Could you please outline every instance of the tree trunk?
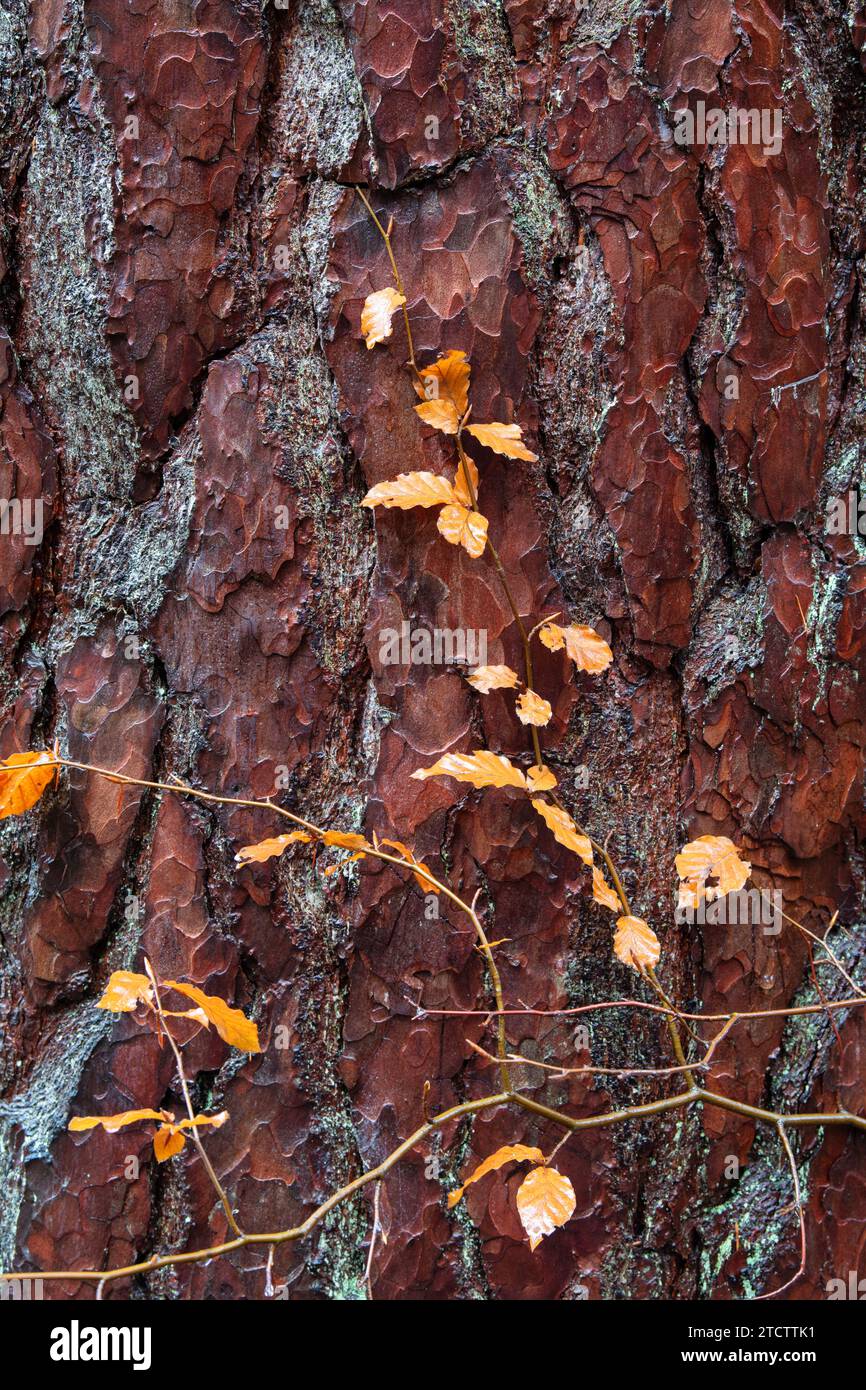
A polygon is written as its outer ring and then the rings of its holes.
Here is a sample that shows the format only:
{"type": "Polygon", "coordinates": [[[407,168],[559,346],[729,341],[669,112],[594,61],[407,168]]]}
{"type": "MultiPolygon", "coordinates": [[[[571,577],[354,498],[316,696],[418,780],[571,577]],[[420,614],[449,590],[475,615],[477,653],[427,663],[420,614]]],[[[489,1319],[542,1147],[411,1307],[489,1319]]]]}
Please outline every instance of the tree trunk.
{"type": "MultiPolygon", "coordinates": [[[[729,835],[790,916],[820,935],[838,910],[833,950],[856,981],[863,973],[866,550],[856,525],[833,529],[827,516],[863,482],[866,15],[849,1],[715,0],[587,7],[565,0],[286,0],[287,8],[242,0],[7,0],[1,17],[0,491],[44,514],[40,532],[0,538],[2,755],[58,743],[66,757],[148,780],[182,779],[227,796],[275,797],[320,824],[400,839],[484,912],[510,1008],[543,1011],[653,993],[611,954],[611,915],[592,902],[587,872],[516,795],[409,776],[445,753],[484,746],[530,765],[509,692],[478,696],[452,664],[387,659],[387,634],[430,629],[479,633],[490,661],[521,667],[519,636],[492,565],[442,541],[431,513],[363,510],[367,487],[415,468],[443,472],[454,442],[420,423],[400,315],[388,342],[368,352],[358,325],[365,295],[394,283],[383,241],[351,185],[360,182],[392,233],[420,363],[449,348],[469,354],[473,420],[519,421],[537,464],[480,451],[480,503],[526,626],[558,611],[606,636],[616,659],[603,676],[574,674],[563,654],[543,651],[535,687],[555,708],[543,745],[569,808],[619,865],[627,895],[662,940],[661,983],[682,1008],[718,1013],[781,1009],[851,990],[791,922],[684,925],[674,919],[677,850],[699,834],[729,835]],[[706,143],[698,109],[781,114],[781,135],[706,143]]],[[[133,1020],[94,1009],[109,972],[151,959],[163,976],[195,982],[256,1017],[265,1052],[246,1059],[206,1031],[186,1049],[197,1103],[231,1113],[206,1148],[245,1229],[273,1231],[298,1223],[329,1193],[388,1154],[433,1109],[491,1091],[496,1074],[471,1047],[495,1036],[483,1011],[493,995],[466,919],[370,860],[330,876],[306,848],[238,871],[236,848],[282,830],[272,814],[193,801],[69,771],[26,818],[2,822],[0,1266],[25,1270],[110,1267],[223,1239],[226,1221],[194,1150],[158,1166],[145,1130],[69,1135],[70,1115],[180,1105],[171,1056],[133,1020]]],[[[508,1106],[453,1124],[405,1158],[384,1181],[371,1287],[376,1299],[740,1298],[774,1290],[798,1269],[799,1236],[789,1168],[774,1130],[715,1107],[578,1132],[557,1157],[578,1199],[570,1222],[531,1252],[515,1212],[516,1171],[479,1183],[452,1214],[443,1195],[500,1143],[555,1144],[556,1126],[508,1106]]],[[[866,1020],[856,1011],[740,1023],[715,1054],[707,1079],[721,1093],[775,1110],[865,1109],[866,1020]]],[[[807,1269],[784,1297],[825,1297],[829,1279],[865,1274],[866,1136],[841,1127],[792,1133],[807,1205],[807,1269]]],[[[651,1012],[602,1011],[572,1019],[529,1012],[508,1017],[509,1046],[553,1065],[669,1067],[668,1031],[651,1012]]],[[[371,1188],[274,1256],[273,1281],[292,1297],[364,1297],[371,1188]]],[[[257,1247],[106,1286],[106,1298],[264,1297],[268,1249],[257,1247]]],[[[516,1078],[534,1099],[588,1116],[669,1093],[678,1078],[566,1078],[524,1067],[516,1078]]],[[[49,1295],[93,1297],[94,1285],[64,1283],[49,1295]]]]}

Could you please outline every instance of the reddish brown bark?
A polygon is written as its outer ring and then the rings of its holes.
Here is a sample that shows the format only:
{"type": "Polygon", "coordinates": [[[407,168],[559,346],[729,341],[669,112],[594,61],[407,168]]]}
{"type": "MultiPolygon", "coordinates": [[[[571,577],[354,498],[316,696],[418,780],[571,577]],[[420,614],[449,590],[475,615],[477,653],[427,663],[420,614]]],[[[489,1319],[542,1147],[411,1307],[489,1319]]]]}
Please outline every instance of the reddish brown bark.
{"type": "MultiPolygon", "coordinates": [[[[58,739],[67,756],[146,778],[178,776],[227,795],[271,795],[325,823],[398,837],[484,907],[509,1000],[542,1010],[633,993],[636,979],[611,956],[609,917],[590,901],[583,867],[510,795],[409,778],[444,752],[485,745],[518,757],[527,741],[502,693],[478,698],[454,668],[381,664],[383,628],[484,628],[489,660],[521,665],[516,631],[492,567],[443,542],[429,513],[365,513],[365,488],[414,467],[442,470],[450,445],[418,422],[400,318],[388,346],[367,352],[358,327],[365,295],[392,282],[383,242],[349,185],[359,180],[393,227],[420,361],[453,347],[470,354],[474,419],[517,420],[540,462],[513,462],[479,449],[481,504],[524,617],[560,610],[609,638],[616,660],[604,677],[572,676],[562,654],[542,653],[535,684],[556,711],[544,741],[569,805],[613,854],[632,900],[662,938],[662,982],[682,1005],[724,1011],[783,1007],[811,996],[809,950],[796,929],[675,925],[673,856],[698,833],[729,834],[792,916],[820,931],[837,908],[849,932],[832,940],[856,979],[863,966],[864,539],[827,531],[826,503],[863,482],[864,14],[853,7],[719,0],[584,15],[563,0],[293,0],[287,11],[247,0],[35,0],[6,7],[0,160],[0,495],[44,500],[42,544],[0,537],[0,620],[4,665],[0,756],[58,739]],[[681,146],[672,136],[678,108],[696,103],[783,111],[781,150],[681,146]]],[[[418,1009],[483,1009],[492,997],[470,929],[450,908],[431,922],[418,891],[382,865],[327,879],[306,853],[236,872],[234,850],[277,829],[266,814],[208,808],[70,773],[28,818],[1,826],[0,1117],[6,1127],[1,1263],[27,1269],[110,1265],[221,1239],[226,1221],[193,1151],[157,1169],[141,1133],[67,1135],[69,1115],[177,1103],[170,1059],[133,1024],[92,1010],[108,972],[151,956],[164,977],[188,978],[255,1015],[266,1050],[243,1061],[207,1034],[188,1049],[199,1102],[226,1106],[232,1120],[205,1142],[245,1229],[293,1224],[334,1188],[381,1158],[419,1122],[425,1080],[436,1106],[484,1093],[492,1078],[468,1043],[492,1037],[485,1020],[419,1016],[418,1009]]],[[[577,1196],[576,1216],[532,1254],[519,1229],[512,1177],[470,1188],[464,1215],[446,1213],[443,1191],[501,1142],[553,1143],[552,1129],[504,1108],[463,1123],[395,1169],[382,1197],[391,1235],[373,1264],[376,1298],[735,1298],[771,1290],[795,1271],[799,1253],[788,1171],[774,1137],[719,1109],[580,1133],[560,1154],[577,1196]]],[[[866,1020],[857,1012],[830,1023],[765,1020],[737,1028],[717,1055],[711,1081],[729,1095],[782,1110],[866,1106],[866,1020]]],[[[863,1265],[864,1136],[838,1130],[797,1140],[808,1204],[808,1266],[789,1298],[813,1297],[863,1265]]],[[[278,1251],[273,1277],[297,1297],[362,1296],[368,1201],[341,1208],[323,1235],[278,1251]]],[[[146,1297],[262,1297],[267,1251],[149,1276],[146,1297]]],[[[668,1035],[650,1016],[606,1015],[590,1025],[594,1065],[665,1066],[668,1035]]],[[[585,1115],[661,1094],[668,1082],[547,1082],[530,1074],[533,1095],[585,1115]]],[[[531,1016],[510,1021],[509,1042],[544,1061],[576,1061],[573,1023],[531,1016]]]]}

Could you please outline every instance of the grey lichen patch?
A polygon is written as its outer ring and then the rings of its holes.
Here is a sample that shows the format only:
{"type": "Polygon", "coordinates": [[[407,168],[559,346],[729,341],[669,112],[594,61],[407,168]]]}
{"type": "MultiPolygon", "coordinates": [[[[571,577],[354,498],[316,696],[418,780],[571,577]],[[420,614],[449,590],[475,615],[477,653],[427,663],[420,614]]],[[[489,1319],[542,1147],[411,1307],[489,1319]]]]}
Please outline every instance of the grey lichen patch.
{"type": "Polygon", "coordinates": [[[309,187],[307,207],[300,230],[300,242],[306,266],[309,288],[312,295],[312,303],[322,340],[329,331],[328,320],[331,301],[338,287],[336,281],[327,274],[333,241],[333,223],[338,206],[347,196],[347,190],[339,184],[316,180],[309,187]]]}
{"type": "Polygon", "coordinates": [[[112,254],[114,231],[112,175],[114,164],[114,139],[95,96],[89,118],[85,118],[71,101],[58,108],[45,104],[34,139],[25,188],[20,238],[22,267],[27,288],[22,311],[22,339],[28,343],[29,358],[23,363],[26,377],[64,441],[64,492],[68,501],[123,503],[128,496],[138,452],[135,426],[123,403],[105,337],[107,282],[103,267],[112,254]]]}
{"type": "MultiPolygon", "coordinates": [[[[468,78],[462,99],[458,95],[462,149],[478,149],[512,129],[517,116],[517,88],[515,62],[503,7],[488,0],[452,0],[447,7],[460,74],[468,78]]],[[[458,93],[462,84],[456,83],[458,93]]]]}
{"type": "Polygon", "coordinates": [[[28,6],[25,0],[5,0],[0,12],[0,211],[2,211],[2,191],[17,178],[27,156],[32,135],[32,127],[38,107],[37,99],[41,82],[28,40],[28,6]]]}
{"type": "Polygon", "coordinates": [[[761,577],[757,577],[742,589],[733,584],[725,585],[706,606],[696,626],[683,676],[684,687],[689,704],[699,706],[712,702],[725,689],[732,685],[741,672],[759,667],[764,657],[764,595],[761,577]]]}
{"type": "Polygon", "coordinates": [[[363,96],[337,8],[330,0],[302,0],[282,47],[274,120],[279,132],[278,151],[283,160],[310,170],[325,178],[338,177],[354,153],[364,128],[363,96]]]}
{"type": "Polygon", "coordinates": [[[67,1125],[71,1108],[85,1065],[95,1049],[107,1036],[114,1022],[113,1016],[95,1009],[90,1002],[69,1008],[63,1015],[30,1071],[27,1086],[0,1104],[0,1190],[5,1195],[0,1207],[0,1265],[8,1268],[14,1260],[15,1240],[25,1175],[22,1161],[49,1157],[53,1138],[67,1125]],[[16,1127],[23,1135],[23,1148],[15,1132],[16,1127]]]}

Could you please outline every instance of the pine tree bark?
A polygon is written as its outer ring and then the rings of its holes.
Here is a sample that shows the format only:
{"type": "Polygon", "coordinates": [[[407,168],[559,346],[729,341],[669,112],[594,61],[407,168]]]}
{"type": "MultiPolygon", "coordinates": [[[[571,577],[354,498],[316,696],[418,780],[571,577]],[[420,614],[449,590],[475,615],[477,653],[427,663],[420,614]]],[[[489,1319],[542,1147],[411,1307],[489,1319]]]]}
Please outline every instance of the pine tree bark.
{"type": "MultiPolygon", "coordinates": [[[[401,322],[387,345],[367,352],[358,327],[364,296],[393,282],[383,243],[350,185],[362,183],[393,229],[420,361],[455,347],[471,357],[473,418],[518,420],[540,463],[484,455],[480,501],[525,619],[560,611],[608,636],[616,658],[605,677],[571,677],[560,654],[545,654],[536,688],[555,705],[546,754],[581,822],[610,848],[634,905],[662,938],[664,988],[684,1006],[718,1012],[784,1008],[838,984],[793,925],[679,926],[674,920],[674,854],[696,834],[730,835],[790,915],[820,934],[838,910],[834,947],[856,980],[863,975],[866,556],[862,536],[827,529],[827,503],[855,492],[863,477],[866,13],[838,0],[714,0],[582,8],[566,0],[290,0],[287,8],[245,0],[7,0],[0,18],[0,493],[44,508],[44,535],[0,537],[1,756],[56,740],[69,757],[148,779],[182,778],[227,795],[278,796],[318,821],[400,838],[485,908],[509,1001],[541,1012],[643,989],[612,955],[610,917],[591,903],[584,869],[515,798],[409,778],[444,752],[483,745],[519,757],[527,739],[502,695],[478,698],[453,666],[382,662],[382,633],[402,626],[483,631],[490,661],[521,662],[512,616],[491,567],[444,543],[427,513],[371,514],[358,505],[368,486],[414,467],[440,470],[450,454],[417,419],[401,322]],[[678,144],[677,110],[781,111],[781,146],[678,144]]],[[[486,1020],[424,1013],[489,1007],[489,984],[466,924],[381,865],[326,878],[306,853],[236,872],[234,850],[276,830],[265,814],[200,806],[69,772],[34,812],[1,825],[0,1266],[26,1269],[112,1266],[221,1239],[226,1220],[194,1155],[156,1167],[146,1134],[69,1135],[69,1115],[175,1103],[172,1060],[133,1024],[93,1009],[108,972],[150,959],[254,1014],[267,1045],[261,1058],[241,1059],[207,1033],[187,1050],[198,1100],[231,1112],[207,1149],[246,1229],[281,1229],[387,1152],[419,1124],[425,1081],[434,1107],[483,1093],[492,1077],[468,1043],[491,1039],[486,1020]]],[[[512,1180],[473,1188],[464,1214],[446,1214],[442,1195],[475,1159],[504,1142],[552,1143],[550,1128],[505,1108],[465,1122],[399,1165],[382,1190],[389,1237],[373,1261],[377,1299],[732,1298],[773,1290],[798,1267],[789,1171],[774,1134],[709,1108],[576,1135],[560,1154],[577,1196],[576,1216],[533,1254],[520,1232],[512,1180]]],[[[851,1015],[754,1022],[734,1029],[711,1070],[719,1090],[779,1110],[866,1106],[866,1021],[851,1015]]],[[[788,1297],[824,1297],[828,1279],[865,1274],[866,1141],[842,1128],[796,1139],[807,1202],[808,1268],[788,1297]]],[[[320,1235],[277,1251],[272,1278],[294,1297],[363,1297],[368,1197],[337,1209],[320,1235]]],[[[146,1298],[263,1297],[267,1250],[153,1274],[136,1287],[146,1298]]],[[[666,1032],[650,1015],[593,1014],[588,1057],[595,1066],[665,1066],[666,1032]]],[[[526,1071],[533,1096],[586,1115],[659,1095],[670,1082],[552,1080],[526,1071]]],[[[529,1014],[509,1020],[509,1041],[530,1057],[575,1065],[585,1055],[568,1019],[529,1014]]],[[[93,1287],[61,1285],[51,1295],[93,1297],[93,1287]]]]}

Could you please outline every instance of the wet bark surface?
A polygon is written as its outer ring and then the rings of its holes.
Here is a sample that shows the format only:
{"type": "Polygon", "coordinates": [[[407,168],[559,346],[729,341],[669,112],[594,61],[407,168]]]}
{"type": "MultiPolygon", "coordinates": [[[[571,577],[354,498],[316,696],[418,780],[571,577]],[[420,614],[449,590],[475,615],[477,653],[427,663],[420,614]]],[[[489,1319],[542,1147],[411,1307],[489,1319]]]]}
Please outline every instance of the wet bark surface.
{"type": "MultiPolygon", "coordinates": [[[[519,421],[538,464],[481,453],[481,504],[525,618],[561,610],[607,637],[616,659],[604,677],[572,676],[562,654],[545,653],[535,686],[555,706],[546,755],[580,821],[610,848],[632,902],[662,939],[662,982],[682,1006],[717,1011],[781,1008],[814,998],[808,943],[794,928],[676,924],[673,857],[687,838],[728,834],[792,915],[819,932],[838,909],[834,947],[853,978],[863,979],[866,554],[862,536],[828,531],[826,508],[863,483],[866,17],[853,4],[740,0],[575,6],[567,0],[294,0],[284,9],[247,0],[4,0],[0,26],[0,493],[45,506],[42,542],[0,537],[1,756],[58,741],[66,756],[148,779],[182,778],[226,795],[276,796],[323,824],[399,837],[484,909],[509,1001],[542,1011],[634,993],[636,978],[611,956],[610,918],[590,901],[585,870],[511,794],[409,779],[443,753],[485,745],[522,760],[527,739],[501,694],[479,698],[454,667],[383,663],[381,633],[402,626],[486,631],[489,661],[521,665],[514,624],[491,566],[443,543],[429,514],[362,511],[366,487],[414,467],[442,470],[449,446],[418,422],[400,320],[387,346],[367,352],[358,325],[365,295],[392,282],[384,245],[350,185],[361,181],[393,228],[420,361],[453,347],[470,354],[474,418],[519,421]],[[780,149],[676,143],[677,110],[698,105],[782,111],[780,149]]],[[[494,1076],[468,1044],[491,1039],[485,1021],[418,1013],[489,1006],[490,987],[467,924],[382,865],[325,877],[306,851],[237,872],[234,850],[277,830],[266,813],[200,805],[70,772],[29,816],[0,826],[0,1265],[25,1269],[106,1267],[221,1240],[226,1220],[193,1153],[158,1167],[144,1132],[68,1135],[69,1115],[178,1104],[170,1056],[136,1025],[92,1008],[110,971],[152,958],[163,976],[193,980],[256,1017],[265,1052],[247,1059],[205,1033],[187,1051],[197,1102],[231,1112],[206,1145],[246,1230],[292,1226],[339,1185],[381,1159],[420,1122],[425,1080],[435,1107],[486,1093],[494,1076]]],[[[504,1108],[458,1124],[395,1168],[383,1190],[389,1237],[373,1264],[376,1298],[718,1298],[750,1296],[785,1282],[800,1258],[789,1174],[775,1134],[709,1107],[576,1135],[559,1155],[578,1197],[575,1217],[531,1254],[514,1211],[516,1177],[477,1185],[452,1215],[442,1197],[469,1163],[504,1142],[552,1143],[551,1127],[504,1108]]],[[[710,1082],[731,1096],[779,1110],[866,1106],[866,1019],[849,1015],[741,1024],[716,1054],[710,1082]]],[[[823,1297],[828,1279],[866,1273],[866,1139],[842,1128],[795,1137],[807,1205],[808,1269],[788,1298],[823,1297]]],[[[593,1015],[588,1060],[567,1018],[511,1018],[509,1042],[545,1062],[666,1066],[667,1033],[648,1015],[593,1015]]],[[[338,1208],[314,1237],[276,1252],[273,1278],[297,1298],[363,1297],[367,1198],[338,1208]]],[[[107,1287],[106,1298],[263,1297],[267,1250],[256,1248],[107,1287]]],[[[673,1082],[553,1080],[526,1071],[534,1097],[584,1115],[660,1095],[673,1082]]]]}

